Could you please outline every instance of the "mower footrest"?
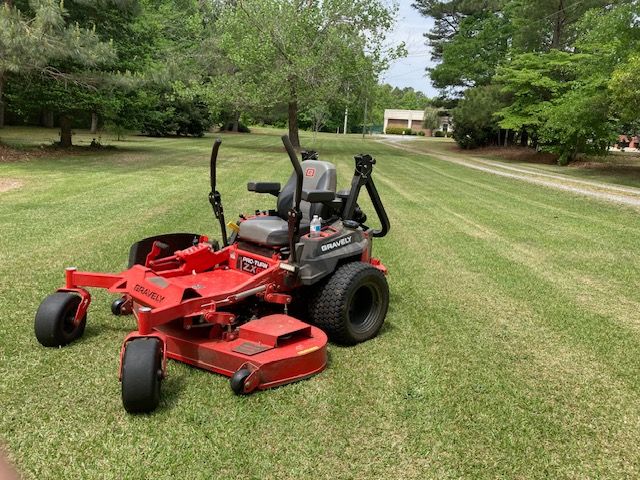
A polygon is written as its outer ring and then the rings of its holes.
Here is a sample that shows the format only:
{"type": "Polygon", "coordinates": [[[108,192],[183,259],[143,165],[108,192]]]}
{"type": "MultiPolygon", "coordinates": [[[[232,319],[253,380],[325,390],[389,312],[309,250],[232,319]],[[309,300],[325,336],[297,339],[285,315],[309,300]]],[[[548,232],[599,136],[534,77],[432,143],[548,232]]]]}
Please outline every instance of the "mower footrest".
{"type": "Polygon", "coordinates": [[[311,326],[294,318],[287,315],[279,314],[274,314],[246,323],[239,328],[239,338],[241,339],[275,348],[281,346],[294,340],[311,337],[311,326]]]}

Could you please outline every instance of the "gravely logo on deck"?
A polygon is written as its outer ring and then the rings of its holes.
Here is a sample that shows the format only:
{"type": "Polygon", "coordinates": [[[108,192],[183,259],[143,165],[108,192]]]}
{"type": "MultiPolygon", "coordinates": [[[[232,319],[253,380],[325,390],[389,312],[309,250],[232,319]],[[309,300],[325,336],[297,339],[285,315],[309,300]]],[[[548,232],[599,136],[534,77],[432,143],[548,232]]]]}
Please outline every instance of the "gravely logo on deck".
{"type": "Polygon", "coordinates": [[[134,291],[139,293],[145,296],[158,303],[161,303],[165,298],[165,297],[139,284],[135,284],[134,291]]]}
{"type": "Polygon", "coordinates": [[[348,236],[332,242],[324,244],[320,247],[322,252],[325,252],[348,245],[352,242],[352,236],[348,236]]]}

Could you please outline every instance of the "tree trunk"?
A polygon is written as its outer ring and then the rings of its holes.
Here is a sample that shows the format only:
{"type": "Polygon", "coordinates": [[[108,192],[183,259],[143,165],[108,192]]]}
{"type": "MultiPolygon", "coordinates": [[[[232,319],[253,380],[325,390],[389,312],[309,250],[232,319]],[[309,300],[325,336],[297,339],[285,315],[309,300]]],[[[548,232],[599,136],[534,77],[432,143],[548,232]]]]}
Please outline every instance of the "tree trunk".
{"type": "Polygon", "coordinates": [[[297,99],[293,98],[295,99],[289,101],[288,106],[288,124],[289,138],[294,148],[299,149],[300,145],[298,127],[298,117],[297,119],[298,108],[297,99]]]}
{"type": "Polygon", "coordinates": [[[240,113],[236,113],[234,116],[232,126],[232,132],[236,132],[235,133],[239,132],[239,127],[240,113]]]}
{"type": "Polygon", "coordinates": [[[97,133],[98,129],[98,115],[96,112],[92,112],[91,115],[91,124],[90,133],[93,134],[97,133]]]}
{"type": "Polygon", "coordinates": [[[526,130],[522,130],[520,136],[520,146],[523,147],[527,147],[529,138],[528,133],[526,130]]]}
{"type": "Polygon", "coordinates": [[[5,124],[5,106],[3,94],[4,90],[4,85],[5,81],[4,74],[3,72],[0,72],[0,128],[3,128],[5,124]]]}
{"type": "Polygon", "coordinates": [[[66,115],[62,115],[59,117],[60,129],[60,146],[66,148],[72,146],[72,138],[71,119],[66,115]]]}
{"type": "Polygon", "coordinates": [[[564,28],[565,19],[564,10],[565,9],[563,0],[559,1],[558,9],[555,16],[554,24],[554,28],[553,35],[551,43],[551,48],[555,49],[559,49],[561,45],[561,41],[564,28]]]}
{"type": "Polygon", "coordinates": [[[507,133],[507,138],[506,140],[507,146],[511,146],[514,144],[515,136],[515,131],[510,129],[509,129],[507,133]]]}

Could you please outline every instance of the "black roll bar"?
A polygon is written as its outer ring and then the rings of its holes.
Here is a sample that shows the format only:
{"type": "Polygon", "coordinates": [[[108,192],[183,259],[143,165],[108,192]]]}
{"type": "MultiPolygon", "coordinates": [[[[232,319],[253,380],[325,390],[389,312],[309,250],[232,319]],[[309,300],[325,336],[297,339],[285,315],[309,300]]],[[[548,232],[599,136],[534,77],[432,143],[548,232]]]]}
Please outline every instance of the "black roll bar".
{"type": "Polygon", "coordinates": [[[383,237],[390,231],[390,223],[384,207],[378,193],[372,178],[373,165],[376,163],[375,159],[369,155],[362,154],[354,157],[355,161],[355,170],[351,185],[351,189],[344,208],[342,216],[344,220],[352,220],[361,188],[365,186],[381,224],[381,230],[372,229],[372,237],[383,237]]]}

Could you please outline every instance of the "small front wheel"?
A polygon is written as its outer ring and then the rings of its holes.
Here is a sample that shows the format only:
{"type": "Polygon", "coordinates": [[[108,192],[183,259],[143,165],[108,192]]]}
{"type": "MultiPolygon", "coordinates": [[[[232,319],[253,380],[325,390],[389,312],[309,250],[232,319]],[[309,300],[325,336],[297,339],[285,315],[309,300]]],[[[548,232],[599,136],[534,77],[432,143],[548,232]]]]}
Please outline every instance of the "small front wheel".
{"type": "Polygon", "coordinates": [[[81,298],[79,296],[69,292],[57,292],[45,298],[39,307],[35,317],[34,328],[36,337],[40,344],[46,347],[56,347],[66,345],[81,337],[84,332],[86,324],[86,313],[76,325],[75,318],[76,314],[81,302],[81,298]]]}
{"type": "Polygon", "coordinates": [[[111,310],[113,315],[118,316],[124,315],[128,313],[131,313],[125,311],[127,300],[126,298],[122,297],[121,298],[114,300],[111,305],[111,310]]]}
{"type": "Polygon", "coordinates": [[[122,363],[122,376],[121,385],[123,406],[128,413],[148,413],[156,409],[159,403],[162,377],[162,354],[161,341],[153,336],[146,338],[137,338],[127,342],[122,363]]]}
{"type": "Polygon", "coordinates": [[[245,393],[244,389],[245,387],[246,380],[252,372],[245,368],[242,369],[240,369],[233,374],[230,380],[230,386],[233,392],[237,395],[241,395],[245,393]]]}

